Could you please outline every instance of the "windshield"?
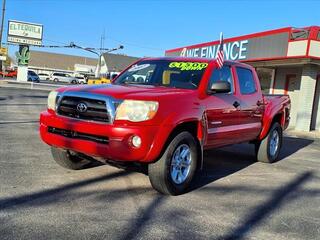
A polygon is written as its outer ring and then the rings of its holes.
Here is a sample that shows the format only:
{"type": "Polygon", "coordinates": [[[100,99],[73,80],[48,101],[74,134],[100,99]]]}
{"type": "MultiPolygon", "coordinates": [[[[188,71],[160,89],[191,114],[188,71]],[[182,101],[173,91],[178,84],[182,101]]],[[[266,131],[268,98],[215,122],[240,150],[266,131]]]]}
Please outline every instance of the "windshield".
{"type": "Polygon", "coordinates": [[[129,84],[150,85],[172,87],[176,88],[191,89],[197,89],[201,79],[204,72],[208,65],[208,62],[179,61],[161,60],[146,60],[138,63],[132,66],[124,72],[115,80],[114,84],[129,84]]]}

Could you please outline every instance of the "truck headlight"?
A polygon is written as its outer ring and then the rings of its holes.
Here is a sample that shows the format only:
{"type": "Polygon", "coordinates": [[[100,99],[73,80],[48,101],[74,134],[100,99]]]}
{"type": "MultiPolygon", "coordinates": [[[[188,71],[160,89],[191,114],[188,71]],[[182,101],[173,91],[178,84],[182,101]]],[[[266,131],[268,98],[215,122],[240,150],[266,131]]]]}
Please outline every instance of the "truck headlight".
{"type": "Polygon", "coordinates": [[[158,102],[152,101],[129,100],[124,100],[118,107],[116,111],[116,115],[115,119],[118,120],[128,120],[134,122],[146,121],[147,120],[152,119],[155,115],[158,109],[158,102]]]}
{"type": "Polygon", "coordinates": [[[51,91],[48,96],[48,109],[54,110],[55,111],[56,104],[56,100],[58,93],[57,91],[51,91]]]}

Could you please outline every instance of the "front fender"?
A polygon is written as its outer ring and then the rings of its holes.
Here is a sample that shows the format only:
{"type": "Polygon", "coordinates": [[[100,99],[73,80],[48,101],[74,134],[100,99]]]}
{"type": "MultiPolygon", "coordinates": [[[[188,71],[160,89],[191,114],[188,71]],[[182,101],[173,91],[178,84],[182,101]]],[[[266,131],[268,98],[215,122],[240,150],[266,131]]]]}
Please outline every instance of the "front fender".
{"type": "Polygon", "coordinates": [[[154,136],[154,140],[150,148],[150,150],[146,156],[146,161],[154,161],[158,159],[164,150],[166,143],[170,136],[173,131],[179,126],[185,123],[193,122],[197,122],[197,137],[201,145],[202,145],[205,134],[204,133],[203,127],[202,114],[199,113],[199,109],[193,109],[194,111],[187,113],[182,114],[182,115],[178,112],[174,112],[170,113],[168,117],[163,121],[159,127],[157,134],[154,136]]]}

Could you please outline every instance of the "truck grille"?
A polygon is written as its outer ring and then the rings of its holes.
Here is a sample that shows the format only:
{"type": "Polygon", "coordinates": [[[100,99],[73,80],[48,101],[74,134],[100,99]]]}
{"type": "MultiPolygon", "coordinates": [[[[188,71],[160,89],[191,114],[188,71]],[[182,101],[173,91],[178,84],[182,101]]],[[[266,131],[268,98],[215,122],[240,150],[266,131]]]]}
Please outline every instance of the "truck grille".
{"type": "Polygon", "coordinates": [[[109,123],[110,121],[110,116],[107,110],[106,103],[104,100],[100,100],[70,96],[63,96],[59,104],[56,112],[60,115],[78,119],[88,120],[109,123]],[[79,103],[84,108],[79,107],[79,103]]]}

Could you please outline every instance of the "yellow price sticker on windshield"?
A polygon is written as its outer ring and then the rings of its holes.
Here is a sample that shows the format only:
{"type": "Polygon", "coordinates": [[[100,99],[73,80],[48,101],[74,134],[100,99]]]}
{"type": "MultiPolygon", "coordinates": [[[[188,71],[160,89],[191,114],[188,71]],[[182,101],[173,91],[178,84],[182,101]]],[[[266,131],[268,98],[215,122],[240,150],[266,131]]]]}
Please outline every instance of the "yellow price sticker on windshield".
{"type": "Polygon", "coordinates": [[[208,65],[208,63],[198,62],[172,62],[169,64],[169,68],[178,68],[182,71],[201,70],[205,69],[208,65]]]}

